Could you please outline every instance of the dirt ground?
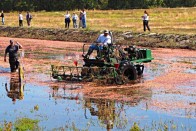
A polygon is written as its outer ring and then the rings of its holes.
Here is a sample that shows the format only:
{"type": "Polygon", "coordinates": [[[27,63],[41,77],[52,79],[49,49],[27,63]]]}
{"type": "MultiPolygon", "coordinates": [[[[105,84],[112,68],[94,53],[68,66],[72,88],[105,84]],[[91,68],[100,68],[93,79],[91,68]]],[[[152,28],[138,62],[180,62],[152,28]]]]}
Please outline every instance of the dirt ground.
{"type": "MultiPolygon", "coordinates": [[[[196,51],[189,50],[183,49],[168,49],[156,48],[152,49],[152,53],[154,60],[150,63],[145,63],[145,69],[143,77],[135,81],[121,86],[115,85],[103,85],[100,83],[85,82],[77,83],[67,83],[61,82],[51,81],[50,74],[50,65],[52,64],[67,65],[74,66],[73,61],[77,59],[80,67],[83,63],[81,55],[82,55],[82,49],[83,43],[71,42],[54,41],[42,40],[31,39],[13,38],[14,41],[18,41],[23,45],[25,54],[21,61],[23,63],[25,71],[25,83],[31,83],[42,84],[54,87],[63,87],[69,84],[77,86],[78,85],[82,85],[83,88],[79,88],[74,90],[70,90],[71,92],[78,93],[83,93],[85,97],[97,98],[104,99],[113,99],[119,101],[130,102],[130,104],[136,104],[140,101],[143,101],[147,108],[169,112],[170,111],[174,111],[180,109],[188,110],[193,113],[196,109],[196,51]],[[179,99],[179,97],[186,98],[188,99],[179,99]]],[[[7,69],[9,68],[9,62],[3,62],[3,56],[5,48],[9,45],[9,40],[12,38],[4,37],[0,37],[0,76],[11,76],[7,69]]],[[[196,117],[195,113],[191,114],[192,117],[196,117]]]]}

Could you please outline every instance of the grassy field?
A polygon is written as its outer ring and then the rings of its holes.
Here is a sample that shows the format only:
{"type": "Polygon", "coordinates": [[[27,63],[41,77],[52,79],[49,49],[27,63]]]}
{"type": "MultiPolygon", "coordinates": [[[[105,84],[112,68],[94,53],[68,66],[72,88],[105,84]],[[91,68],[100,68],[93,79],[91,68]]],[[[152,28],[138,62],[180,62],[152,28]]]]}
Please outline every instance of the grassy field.
{"type": "MultiPolygon", "coordinates": [[[[147,12],[148,10],[150,16],[150,20],[149,24],[151,29],[151,32],[160,33],[167,33],[190,34],[196,34],[196,8],[157,8],[153,9],[147,9],[147,12]]],[[[101,30],[105,29],[122,31],[126,31],[143,32],[143,28],[141,16],[143,15],[144,9],[135,9],[133,10],[87,10],[87,29],[94,30],[101,30]]],[[[39,27],[50,28],[64,28],[64,15],[66,11],[56,12],[47,12],[41,11],[43,12],[30,12],[33,16],[32,25],[32,27],[36,27],[41,28],[39,27]]],[[[7,26],[18,26],[18,12],[13,12],[9,13],[5,13],[5,21],[7,26]]],[[[70,11],[70,15],[74,12],[78,13],[79,15],[79,11],[70,11]]],[[[22,12],[24,19],[26,15],[26,12],[22,12]]],[[[24,26],[27,26],[26,21],[25,19],[24,22],[24,26]]],[[[72,27],[72,22],[71,24],[71,29],[72,27]]]]}

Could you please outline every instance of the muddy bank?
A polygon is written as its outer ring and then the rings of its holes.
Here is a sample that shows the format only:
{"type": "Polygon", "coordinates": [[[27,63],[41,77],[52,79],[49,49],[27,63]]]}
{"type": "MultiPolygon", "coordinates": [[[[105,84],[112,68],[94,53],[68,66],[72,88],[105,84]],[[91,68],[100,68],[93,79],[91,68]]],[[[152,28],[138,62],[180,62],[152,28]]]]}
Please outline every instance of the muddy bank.
{"type": "MultiPolygon", "coordinates": [[[[113,31],[114,38],[114,42],[118,44],[136,45],[140,46],[149,47],[173,48],[185,49],[189,49],[196,50],[196,35],[189,35],[169,34],[148,33],[121,32],[113,31]]],[[[96,39],[97,37],[101,32],[102,31],[94,31],[86,29],[87,30],[69,29],[70,30],[64,29],[40,28],[30,28],[10,27],[0,26],[0,35],[3,37],[27,38],[29,38],[47,40],[56,40],[70,42],[86,42],[90,43],[96,39]]]]}

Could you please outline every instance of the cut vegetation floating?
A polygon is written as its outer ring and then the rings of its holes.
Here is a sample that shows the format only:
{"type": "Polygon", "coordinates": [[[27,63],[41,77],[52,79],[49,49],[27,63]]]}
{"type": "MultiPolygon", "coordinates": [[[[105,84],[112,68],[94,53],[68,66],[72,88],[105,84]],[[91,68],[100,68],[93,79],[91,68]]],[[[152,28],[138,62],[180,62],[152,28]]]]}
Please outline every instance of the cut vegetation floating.
{"type": "MultiPolygon", "coordinates": [[[[16,38],[13,39],[23,44],[25,52],[33,44],[31,50],[23,59],[25,75],[25,80],[23,84],[17,83],[18,78],[10,75],[8,63],[2,62],[0,66],[0,106],[1,110],[0,119],[0,130],[4,130],[11,127],[12,129],[16,128],[14,123],[18,120],[22,119],[17,125],[18,129],[33,130],[31,125],[37,129],[44,130],[99,130],[132,130],[136,129],[149,130],[168,130],[170,129],[175,131],[184,130],[192,130],[196,129],[195,124],[195,103],[196,99],[195,88],[196,83],[195,78],[195,71],[187,69],[195,69],[195,50],[156,48],[152,49],[152,56],[155,58],[149,63],[145,63],[145,68],[142,77],[130,83],[118,86],[114,83],[109,85],[103,85],[103,82],[96,83],[98,81],[90,82],[58,82],[50,77],[51,73],[51,64],[75,66],[74,63],[77,57],[79,67],[83,65],[83,61],[81,56],[83,43],[73,42],[54,41],[16,38]],[[38,58],[31,57],[37,54],[36,48],[44,48],[44,50],[40,50],[38,58]],[[65,47],[74,48],[79,52],[68,51],[65,47]],[[48,53],[53,48],[54,55],[57,59],[51,59],[52,53],[48,53]],[[57,53],[60,47],[63,49],[59,51],[63,53],[58,57],[63,59],[58,59],[57,53]],[[47,55],[51,56],[43,59],[47,55]],[[188,64],[191,60],[192,64],[188,64]],[[19,124],[25,122],[27,124],[19,124]],[[28,129],[25,125],[29,125],[28,129]],[[29,118],[24,120],[23,118],[29,118]]],[[[1,37],[0,50],[2,60],[3,58],[3,51],[7,44],[3,44],[11,39],[6,37],[1,37]]]]}

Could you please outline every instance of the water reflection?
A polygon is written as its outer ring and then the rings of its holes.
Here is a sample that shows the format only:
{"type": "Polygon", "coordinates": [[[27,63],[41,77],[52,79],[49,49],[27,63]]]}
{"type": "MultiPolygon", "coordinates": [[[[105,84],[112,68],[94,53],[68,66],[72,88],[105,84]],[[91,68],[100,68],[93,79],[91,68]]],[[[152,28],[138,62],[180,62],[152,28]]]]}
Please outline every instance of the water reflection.
{"type": "MultiPolygon", "coordinates": [[[[99,99],[95,98],[85,98],[85,106],[84,104],[85,110],[85,118],[88,119],[87,113],[86,109],[90,112],[91,116],[97,116],[97,117],[102,126],[103,124],[107,130],[108,131],[109,131],[115,127],[115,128],[122,129],[126,128],[128,123],[128,116],[126,116],[125,108],[124,107],[128,105],[134,107],[132,106],[137,106],[141,101],[146,99],[150,96],[151,98],[151,91],[150,91],[147,93],[146,91],[144,95],[140,94],[137,93],[139,92],[132,92],[132,96],[129,96],[131,94],[126,94],[128,95],[124,97],[127,97],[128,99],[124,100],[126,101],[122,101],[122,100],[117,102],[116,100],[99,99]],[[130,97],[129,99],[128,97],[130,97]],[[139,95],[141,96],[138,96],[139,95]]],[[[148,107],[148,105],[146,105],[146,111],[148,107]]],[[[121,94],[123,92],[122,90],[121,94]]],[[[125,92],[127,92],[126,90],[125,92]]]]}
{"type": "Polygon", "coordinates": [[[7,93],[7,96],[12,99],[13,103],[15,104],[15,103],[17,99],[21,100],[24,99],[24,84],[23,82],[19,82],[19,80],[18,75],[14,74],[11,74],[10,83],[8,84],[9,83],[5,83],[5,89],[7,93]]]}
{"type": "Polygon", "coordinates": [[[128,116],[126,116],[126,112],[125,106],[127,109],[127,106],[131,107],[138,106],[143,99],[144,101],[144,108],[148,109],[147,101],[152,97],[152,93],[151,89],[148,89],[140,86],[134,87],[126,87],[120,88],[122,87],[109,88],[104,91],[108,93],[109,94],[117,94],[118,98],[113,97],[109,99],[103,98],[100,97],[100,95],[96,97],[96,92],[92,93],[93,96],[85,94],[81,94],[73,93],[71,90],[82,88],[82,86],[71,85],[67,85],[63,87],[55,86],[51,86],[50,97],[51,98],[55,99],[55,103],[57,104],[58,100],[62,99],[71,100],[75,100],[77,105],[79,103],[83,104],[84,110],[84,115],[85,119],[92,119],[92,117],[96,117],[99,121],[99,123],[109,131],[115,128],[122,129],[126,128],[129,123],[128,122],[128,116]]]}
{"type": "Polygon", "coordinates": [[[79,88],[83,88],[83,86],[79,85],[65,85],[62,87],[60,87],[56,85],[50,87],[51,91],[49,93],[49,99],[53,98],[55,100],[55,104],[57,104],[57,100],[61,99],[72,100],[76,100],[76,103],[79,103],[79,98],[80,100],[82,96],[80,95],[82,94],[71,93],[73,92],[66,92],[69,90],[74,90],[79,88]]]}
{"type": "MultiPolygon", "coordinates": [[[[90,112],[91,116],[97,116],[100,121],[101,124],[105,124],[106,125],[106,129],[109,131],[111,129],[113,129],[115,119],[120,115],[116,115],[115,109],[116,111],[115,105],[115,101],[105,100],[97,99],[91,98],[93,99],[85,99],[85,106],[90,112]]],[[[86,109],[85,112],[85,117],[88,118],[86,115],[86,109]]]]}

